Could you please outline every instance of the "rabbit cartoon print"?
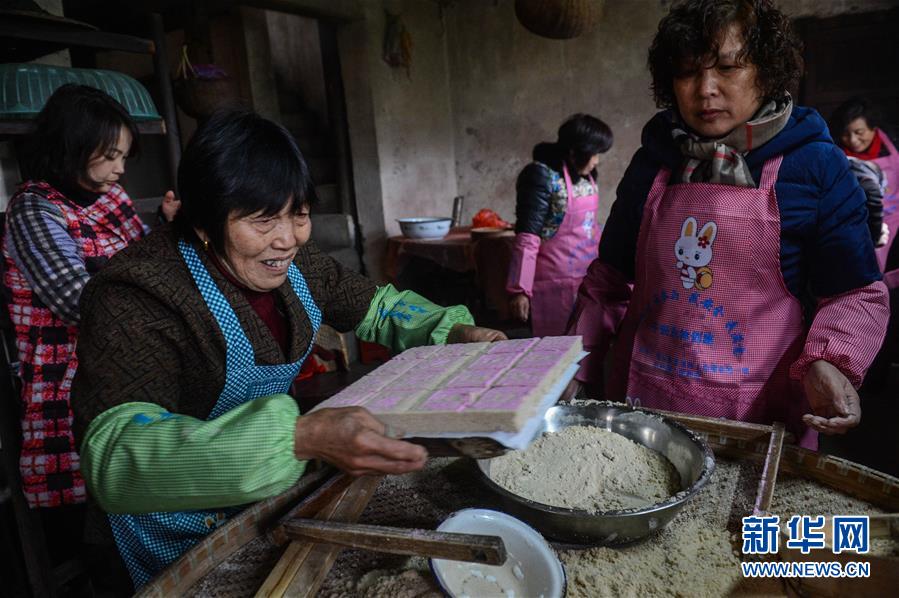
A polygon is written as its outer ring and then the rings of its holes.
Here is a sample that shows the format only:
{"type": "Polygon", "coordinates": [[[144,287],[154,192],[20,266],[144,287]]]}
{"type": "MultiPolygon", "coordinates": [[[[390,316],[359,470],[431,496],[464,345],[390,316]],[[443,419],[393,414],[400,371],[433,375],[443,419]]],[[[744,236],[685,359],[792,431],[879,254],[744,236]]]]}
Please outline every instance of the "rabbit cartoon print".
{"type": "Polygon", "coordinates": [[[713,255],[712,245],[717,234],[717,224],[713,221],[707,222],[700,230],[697,220],[692,216],[686,218],[682,224],[680,236],[675,245],[674,250],[677,261],[676,267],[680,272],[682,285],[686,289],[706,290],[712,285],[713,275],[710,265],[713,255]]]}

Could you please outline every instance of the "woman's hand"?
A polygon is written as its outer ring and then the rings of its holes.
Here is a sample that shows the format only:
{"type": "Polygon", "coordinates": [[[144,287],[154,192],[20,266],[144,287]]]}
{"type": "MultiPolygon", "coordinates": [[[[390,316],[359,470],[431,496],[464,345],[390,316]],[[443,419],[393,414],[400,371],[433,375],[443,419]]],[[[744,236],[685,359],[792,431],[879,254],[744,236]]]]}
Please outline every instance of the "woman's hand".
{"type": "Polygon", "coordinates": [[[173,221],[181,206],[181,201],[176,199],[173,191],[169,190],[164,195],[161,207],[163,216],[167,222],[173,221]]]}
{"type": "Polygon", "coordinates": [[[427,451],[421,446],[391,438],[386,435],[386,427],[366,410],[359,407],[343,408],[325,408],[297,418],[294,436],[294,454],[298,460],[321,459],[354,476],[377,474],[401,474],[421,469],[427,460],[427,451]]]}
{"type": "Polygon", "coordinates": [[[529,316],[530,306],[530,301],[528,296],[523,293],[514,295],[510,300],[509,303],[510,310],[513,317],[523,322],[527,322],[529,316]]]}
{"type": "Polygon", "coordinates": [[[803,423],[817,431],[829,435],[846,433],[849,429],[858,425],[861,417],[860,401],[858,393],[842,372],[827,361],[817,360],[812,363],[802,380],[803,387],[813,413],[803,415],[803,423]]]}
{"type": "Polygon", "coordinates": [[[447,344],[460,343],[485,342],[492,342],[504,340],[508,340],[506,335],[500,331],[492,329],[462,324],[455,324],[450,330],[447,339],[447,344]]]}

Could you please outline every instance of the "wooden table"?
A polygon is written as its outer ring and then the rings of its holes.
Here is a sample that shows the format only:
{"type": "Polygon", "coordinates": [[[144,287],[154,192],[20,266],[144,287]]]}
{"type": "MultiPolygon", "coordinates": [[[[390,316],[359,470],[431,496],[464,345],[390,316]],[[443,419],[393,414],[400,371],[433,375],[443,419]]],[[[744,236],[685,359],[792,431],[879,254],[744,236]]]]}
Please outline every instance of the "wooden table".
{"type": "MultiPolygon", "coordinates": [[[[403,269],[415,258],[429,261],[444,269],[463,274],[471,274],[476,285],[476,291],[485,308],[495,311],[497,320],[509,320],[508,299],[505,289],[506,280],[514,237],[514,231],[507,231],[498,235],[472,238],[469,227],[453,228],[448,235],[441,239],[412,239],[401,236],[388,238],[385,272],[392,283],[397,284],[401,277],[403,269]]],[[[469,305],[476,319],[480,321],[483,314],[475,306],[469,305]]]]}

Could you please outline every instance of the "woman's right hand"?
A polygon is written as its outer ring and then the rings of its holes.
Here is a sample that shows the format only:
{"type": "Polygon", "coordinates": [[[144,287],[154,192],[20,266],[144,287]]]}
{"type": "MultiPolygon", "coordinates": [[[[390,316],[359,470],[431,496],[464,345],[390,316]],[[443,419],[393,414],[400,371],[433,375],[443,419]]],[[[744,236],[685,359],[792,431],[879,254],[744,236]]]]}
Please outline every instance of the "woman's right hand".
{"type": "Polygon", "coordinates": [[[522,292],[512,297],[509,302],[510,310],[513,317],[523,322],[527,322],[529,316],[530,306],[530,301],[528,296],[522,292]]]}
{"type": "Polygon", "coordinates": [[[297,418],[294,437],[294,452],[297,459],[304,460],[315,458],[321,459],[354,476],[378,474],[401,474],[421,469],[427,460],[427,451],[421,446],[388,437],[386,427],[365,409],[358,407],[342,408],[325,408],[297,418]]]}

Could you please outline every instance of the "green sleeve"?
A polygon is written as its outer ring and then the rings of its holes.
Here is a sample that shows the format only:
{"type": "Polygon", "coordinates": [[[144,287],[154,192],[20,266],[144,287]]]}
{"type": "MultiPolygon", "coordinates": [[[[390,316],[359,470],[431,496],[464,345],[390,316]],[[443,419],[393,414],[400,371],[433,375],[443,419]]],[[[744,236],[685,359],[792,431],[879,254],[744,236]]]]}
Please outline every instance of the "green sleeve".
{"type": "Polygon", "coordinates": [[[111,513],[140,513],[224,507],[254,502],[283,492],[295,483],[303,473],[306,463],[294,458],[294,430],[299,407],[289,395],[277,394],[253,400],[209,421],[171,413],[154,403],[130,402],[108,409],[91,422],[81,447],[81,471],[91,494],[105,511],[111,513]]]}
{"type": "Polygon", "coordinates": [[[389,347],[395,354],[410,347],[424,345],[445,344],[450,330],[457,323],[473,325],[474,321],[468,309],[464,306],[441,307],[411,291],[398,291],[392,284],[378,288],[365,316],[355,329],[355,333],[360,339],[389,347]]]}

